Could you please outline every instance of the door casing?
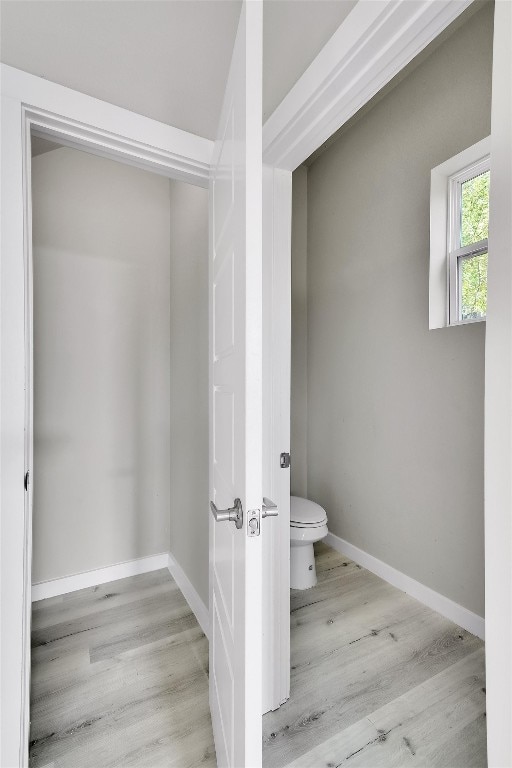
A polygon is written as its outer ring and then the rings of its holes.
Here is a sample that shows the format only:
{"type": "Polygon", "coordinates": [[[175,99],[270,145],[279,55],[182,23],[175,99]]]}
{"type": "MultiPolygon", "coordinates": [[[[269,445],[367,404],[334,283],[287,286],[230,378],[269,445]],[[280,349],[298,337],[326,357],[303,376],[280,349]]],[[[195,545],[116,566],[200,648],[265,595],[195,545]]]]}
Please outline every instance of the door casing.
{"type": "Polygon", "coordinates": [[[290,692],[290,501],[290,468],[280,468],[280,454],[290,452],[291,298],[291,207],[292,177],[290,171],[264,165],[263,172],[263,425],[263,493],[278,505],[278,516],[262,520],[262,532],[264,536],[263,562],[263,657],[266,662],[263,668],[263,713],[276,709],[289,698],[290,692]]]}

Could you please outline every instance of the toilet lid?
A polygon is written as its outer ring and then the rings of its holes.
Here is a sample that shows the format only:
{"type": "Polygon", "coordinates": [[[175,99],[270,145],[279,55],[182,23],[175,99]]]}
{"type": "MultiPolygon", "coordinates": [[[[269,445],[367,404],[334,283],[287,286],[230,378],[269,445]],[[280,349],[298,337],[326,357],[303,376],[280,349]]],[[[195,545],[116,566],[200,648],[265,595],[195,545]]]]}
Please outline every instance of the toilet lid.
{"type": "Polygon", "coordinates": [[[310,525],[318,525],[326,522],[327,518],[325,510],[318,504],[310,500],[295,496],[291,496],[290,513],[290,520],[291,524],[310,525]]]}

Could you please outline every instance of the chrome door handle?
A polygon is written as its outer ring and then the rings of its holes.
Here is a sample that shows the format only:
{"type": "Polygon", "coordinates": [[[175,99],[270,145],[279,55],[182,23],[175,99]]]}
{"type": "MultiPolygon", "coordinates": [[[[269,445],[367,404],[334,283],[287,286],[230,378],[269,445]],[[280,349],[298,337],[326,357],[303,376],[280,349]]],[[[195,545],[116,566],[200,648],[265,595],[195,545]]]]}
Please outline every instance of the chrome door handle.
{"type": "Polygon", "coordinates": [[[243,525],[243,510],[241,500],[237,497],[234,502],[234,507],[222,510],[218,509],[213,501],[210,501],[210,508],[216,522],[230,521],[235,522],[236,529],[241,529],[243,525]]]}
{"type": "Polygon", "coordinates": [[[263,497],[262,514],[261,512],[263,518],[271,516],[278,516],[278,506],[272,501],[266,497],[263,497]]]}

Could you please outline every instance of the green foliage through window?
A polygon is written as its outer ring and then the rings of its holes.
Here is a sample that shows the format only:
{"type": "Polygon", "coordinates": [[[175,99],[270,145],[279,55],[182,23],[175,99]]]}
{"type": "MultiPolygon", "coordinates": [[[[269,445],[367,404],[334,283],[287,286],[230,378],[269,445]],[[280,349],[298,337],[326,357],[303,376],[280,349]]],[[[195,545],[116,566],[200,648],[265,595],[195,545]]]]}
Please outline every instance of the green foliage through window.
{"type": "Polygon", "coordinates": [[[487,252],[459,259],[461,294],[460,310],[462,320],[473,319],[478,319],[486,316],[487,306],[487,276],[488,254],[487,252]]]}
{"type": "MultiPolygon", "coordinates": [[[[465,181],[460,185],[460,247],[471,246],[488,238],[489,209],[489,194],[490,172],[487,171],[465,181]]],[[[458,264],[458,274],[460,293],[460,302],[459,311],[461,320],[485,318],[487,309],[487,276],[488,254],[486,250],[459,257],[458,264]]]]}
{"type": "Polygon", "coordinates": [[[489,190],[490,172],[488,171],[464,182],[461,186],[461,247],[478,242],[488,237],[489,205],[489,190]]]}

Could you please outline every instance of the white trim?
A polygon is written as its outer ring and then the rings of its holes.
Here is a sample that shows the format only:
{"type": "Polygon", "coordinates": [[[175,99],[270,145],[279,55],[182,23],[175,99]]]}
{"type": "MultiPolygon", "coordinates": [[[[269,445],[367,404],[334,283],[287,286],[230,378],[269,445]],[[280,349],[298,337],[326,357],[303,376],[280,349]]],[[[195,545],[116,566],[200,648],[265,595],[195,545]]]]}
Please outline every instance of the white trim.
{"type": "MultiPolygon", "coordinates": [[[[31,601],[28,596],[31,587],[32,553],[33,455],[33,361],[32,357],[33,341],[33,260],[25,258],[24,290],[25,294],[25,424],[25,469],[28,473],[27,491],[25,495],[24,518],[24,535],[25,547],[23,567],[23,597],[24,601],[22,623],[22,658],[30,660],[31,648],[31,601]]],[[[28,126],[24,123],[22,128],[23,186],[22,192],[26,215],[23,222],[24,230],[25,256],[32,244],[32,197],[31,168],[31,138],[28,126]]],[[[31,665],[24,662],[22,673],[22,708],[23,716],[20,729],[22,744],[28,744],[30,728],[30,691],[31,665]]]]}
{"type": "Polygon", "coordinates": [[[504,768],[512,765],[512,568],[512,253],[512,231],[510,215],[512,202],[512,3],[501,0],[495,4],[491,124],[492,181],[490,191],[489,247],[493,257],[489,259],[488,278],[488,307],[485,348],[485,560],[486,647],[487,753],[489,768],[504,768]]]}
{"type": "MultiPolygon", "coordinates": [[[[429,276],[429,329],[433,329],[472,322],[476,320],[450,322],[450,283],[448,271],[448,254],[452,247],[452,235],[453,223],[449,220],[454,216],[450,210],[450,180],[455,174],[480,163],[490,156],[491,144],[491,137],[489,136],[445,161],[431,170],[430,213],[430,253],[429,276]]],[[[457,282],[452,279],[452,286],[457,282]]]]}
{"type": "Polygon", "coordinates": [[[195,616],[204,634],[209,638],[209,613],[208,608],[202,600],[182,568],[172,554],[168,552],[167,559],[167,566],[170,573],[195,616]]]}
{"type": "Polygon", "coordinates": [[[208,609],[180,565],[169,551],[159,554],[135,559],[88,571],[38,583],[32,585],[32,602],[54,597],[117,580],[162,569],[168,570],[195,616],[205,635],[209,637],[209,618],[208,609]]]}
{"type": "Polygon", "coordinates": [[[325,539],[325,543],[394,586],[483,640],[485,636],[485,622],[483,618],[412,578],[330,532],[325,539]]]}
{"type": "Polygon", "coordinates": [[[381,0],[377,2],[358,2],[345,20],[266,122],[263,129],[264,162],[288,170],[294,170],[331,136],[471,4],[472,0],[423,0],[416,2],[405,0],[381,0]]]}
{"type": "Polygon", "coordinates": [[[292,173],[264,165],[263,174],[263,426],[263,494],[278,504],[279,516],[262,519],[263,567],[263,657],[265,661],[263,672],[263,713],[276,709],[290,696],[290,514],[290,469],[280,469],[280,453],[290,451],[290,403],[291,285],[291,225],[292,173]]]}
{"type": "Polygon", "coordinates": [[[27,121],[37,136],[50,136],[65,145],[123,161],[180,180],[207,187],[213,142],[207,139],[145,117],[19,70],[4,64],[0,64],[2,98],[11,99],[21,104],[24,111],[23,122],[27,121]]]}
{"type": "Polygon", "coordinates": [[[32,585],[32,602],[70,593],[76,591],[132,576],[141,574],[161,569],[168,568],[168,553],[162,553],[154,555],[135,559],[88,571],[38,583],[32,585]]]}

